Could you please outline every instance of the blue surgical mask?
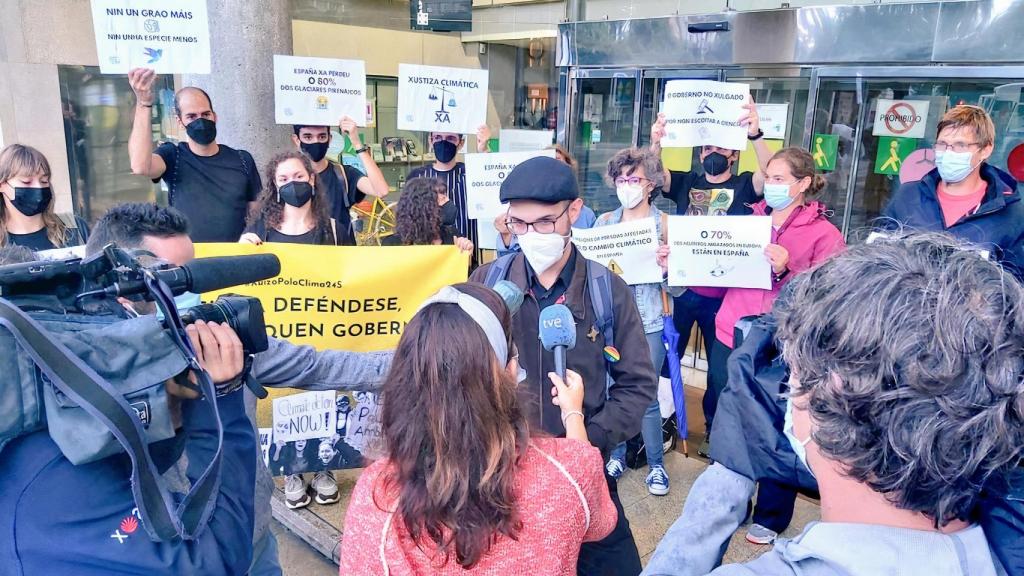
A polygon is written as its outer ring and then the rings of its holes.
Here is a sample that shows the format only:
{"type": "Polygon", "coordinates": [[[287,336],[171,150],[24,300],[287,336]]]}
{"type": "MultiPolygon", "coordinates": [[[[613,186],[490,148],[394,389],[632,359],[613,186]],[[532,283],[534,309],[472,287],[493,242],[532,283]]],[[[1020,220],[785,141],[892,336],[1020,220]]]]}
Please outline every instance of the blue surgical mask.
{"type": "MultiPolygon", "coordinates": [[[[174,297],[176,308],[179,312],[197,306],[201,304],[201,299],[199,294],[189,292],[185,292],[174,297]]],[[[162,312],[158,307],[156,314],[158,320],[162,320],[163,316],[162,312]]]]}
{"type": "Polygon", "coordinates": [[[777,184],[765,183],[763,191],[765,200],[768,206],[775,210],[782,210],[791,205],[794,200],[789,194],[791,184],[777,184]]]}
{"type": "Polygon", "coordinates": [[[783,431],[789,442],[794,452],[800,461],[813,477],[814,474],[807,462],[806,445],[812,439],[809,437],[802,441],[797,438],[795,434],[793,418],[793,407],[791,398],[787,398],[786,410],[785,410],[783,431]]]}
{"type": "Polygon", "coordinates": [[[958,183],[964,180],[973,171],[974,167],[971,163],[972,157],[972,152],[956,152],[947,150],[942,152],[936,152],[935,157],[935,162],[940,174],[942,181],[949,183],[958,183]]]}

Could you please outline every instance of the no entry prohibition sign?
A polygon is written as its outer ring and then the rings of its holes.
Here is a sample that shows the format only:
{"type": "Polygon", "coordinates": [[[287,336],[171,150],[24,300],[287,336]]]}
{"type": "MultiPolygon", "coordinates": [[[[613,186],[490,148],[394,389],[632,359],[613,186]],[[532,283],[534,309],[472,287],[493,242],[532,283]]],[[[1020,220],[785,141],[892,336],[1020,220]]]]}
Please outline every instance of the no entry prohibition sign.
{"type": "Polygon", "coordinates": [[[919,138],[924,136],[928,115],[929,101],[896,100],[879,99],[872,135],[879,136],[889,136],[919,138]]]}

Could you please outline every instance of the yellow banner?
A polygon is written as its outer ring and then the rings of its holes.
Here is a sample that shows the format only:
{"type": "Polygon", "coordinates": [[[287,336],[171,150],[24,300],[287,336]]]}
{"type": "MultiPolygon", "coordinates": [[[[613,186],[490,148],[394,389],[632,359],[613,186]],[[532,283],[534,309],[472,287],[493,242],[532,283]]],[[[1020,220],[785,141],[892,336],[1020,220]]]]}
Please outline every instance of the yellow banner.
{"type": "MultiPolygon", "coordinates": [[[[267,253],[277,255],[281,262],[281,274],[276,278],[223,291],[259,298],[263,304],[268,335],[297,344],[308,344],[320,349],[337,349],[355,351],[370,351],[392,349],[397,345],[402,330],[423,301],[443,286],[465,281],[468,273],[468,255],[451,246],[371,247],[345,247],[268,243],[259,246],[234,243],[230,244],[200,244],[196,245],[197,257],[204,257],[267,253]]],[[[212,301],[218,294],[203,294],[203,301],[212,301]]]]}

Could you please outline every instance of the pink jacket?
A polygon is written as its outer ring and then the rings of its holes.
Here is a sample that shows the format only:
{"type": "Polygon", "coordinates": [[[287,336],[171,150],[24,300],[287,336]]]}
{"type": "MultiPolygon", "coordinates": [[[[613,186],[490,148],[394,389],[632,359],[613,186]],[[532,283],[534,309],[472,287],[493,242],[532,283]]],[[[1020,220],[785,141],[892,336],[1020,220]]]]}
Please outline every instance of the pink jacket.
{"type": "MultiPolygon", "coordinates": [[[[811,268],[846,248],[841,232],[825,217],[825,206],[819,202],[813,201],[795,210],[778,230],[772,230],[772,243],[780,245],[789,250],[789,267],[790,273],[779,282],[773,282],[771,289],[729,288],[716,318],[716,338],[729,348],[733,348],[733,330],[736,323],[741,317],[762,314],[769,311],[781,288],[797,274],[811,268]]],[[[763,200],[753,206],[753,215],[766,215],[767,204],[763,200]]]]}

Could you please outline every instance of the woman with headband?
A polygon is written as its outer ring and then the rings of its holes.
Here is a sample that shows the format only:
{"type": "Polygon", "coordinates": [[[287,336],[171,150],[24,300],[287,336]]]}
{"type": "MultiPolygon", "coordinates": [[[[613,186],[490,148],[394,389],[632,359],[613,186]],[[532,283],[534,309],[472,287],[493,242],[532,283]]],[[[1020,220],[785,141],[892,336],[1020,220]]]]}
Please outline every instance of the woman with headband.
{"type": "Polygon", "coordinates": [[[564,381],[552,373],[552,402],[560,407],[567,438],[532,437],[517,395],[517,382],[522,380],[511,335],[511,316],[500,295],[478,283],[465,283],[445,288],[427,301],[407,326],[396,350],[395,360],[383,389],[382,429],[388,456],[365,470],[354,491],[346,517],[341,557],[341,574],[509,574],[558,575],[575,573],[580,544],[602,539],[612,531],[617,516],[604,479],[601,454],[588,441],[582,415],[583,381],[571,370],[564,381]]]}

